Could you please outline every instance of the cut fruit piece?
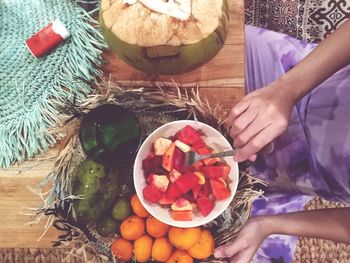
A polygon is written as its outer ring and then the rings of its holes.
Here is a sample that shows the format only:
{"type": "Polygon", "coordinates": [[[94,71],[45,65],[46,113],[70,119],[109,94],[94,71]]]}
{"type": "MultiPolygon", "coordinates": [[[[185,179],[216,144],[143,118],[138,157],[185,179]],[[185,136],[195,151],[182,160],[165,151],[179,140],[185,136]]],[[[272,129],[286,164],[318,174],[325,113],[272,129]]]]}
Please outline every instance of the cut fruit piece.
{"type": "Polygon", "coordinates": [[[191,152],[191,147],[188,145],[184,143],[179,140],[177,140],[176,139],[175,144],[179,149],[185,153],[189,152],[190,150],[191,152]]]}
{"type": "Polygon", "coordinates": [[[211,188],[214,195],[217,200],[223,200],[229,197],[230,197],[231,193],[230,192],[228,188],[227,190],[226,184],[220,180],[216,179],[210,179],[211,188]]]}
{"type": "Polygon", "coordinates": [[[222,178],[225,180],[226,180],[231,169],[230,166],[225,165],[223,166],[205,166],[201,168],[201,169],[207,177],[213,179],[222,178]]]}
{"type": "Polygon", "coordinates": [[[194,145],[197,142],[201,140],[201,135],[198,131],[191,127],[191,126],[188,125],[183,128],[183,129],[176,133],[175,138],[186,144],[190,145],[194,145]]]}
{"type": "Polygon", "coordinates": [[[173,169],[169,174],[169,178],[170,182],[174,183],[181,175],[182,174],[175,169],[173,169]]]}
{"type": "Polygon", "coordinates": [[[207,197],[200,197],[197,199],[197,203],[199,210],[204,217],[208,215],[213,209],[214,207],[214,203],[207,197]]]}
{"type": "Polygon", "coordinates": [[[179,188],[175,183],[170,183],[167,190],[165,194],[168,199],[172,199],[175,200],[181,196],[182,195],[182,191],[179,188]]]}
{"type": "Polygon", "coordinates": [[[200,185],[197,186],[192,189],[192,193],[195,200],[196,199],[200,196],[202,188],[202,186],[200,185]]]}
{"type": "Polygon", "coordinates": [[[154,184],[157,188],[163,192],[165,192],[166,191],[169,184],[169,180],[167,176],[165,175],[158,175],[151,173],[149,177],[147,178],[147,182],[150,184],[154,184]]]}
{"type": "Polygon", "coordinates": [[[196,186],[199,185],[199,180],[197,176],[190,172],[188,172],[184,174],[177,180],[176,180],[175,184],[180,190],[183,194],[186,193],[196,186]]]}
{"type": "Polygon", "coordinates": [[[208,148],[207,147],[207,146],[203,139],[201,137],[197,142],[192,145],[193,150],[197,152],[198,153],[199,153],[198,150],[204,147],[208,148]]]}
{"type": "Polygon", "coordinates": [[[187,210],[189,211],[171,211],[171,215],[174,220],[177,221],[191,221],[192,219],[192,210],[187,210]]]}
{"type": "Polygon", "coordinates": [[[173,161],[173,168],[181,172],[183,172],[185,160],[185,153],[177,147],[175,147],[173,161]]]}
{"type": "Polygon", "coordinates": [[[210,181],[208,180],[207,179],[205,183],[202,187],[201,195],[207,197],[209,197],[212,193],[211,184],[210,186],[210,181]]]}
{"type": "Polygon", "coordinates": [[[165,153],[172,143],[172,141],[166,138],[161,137],[156,140],[153,145],[154,150],[154,154],[157,155],[164,155],[165,153]]]}
{"type": "Polygon", "coordinates": [[[169,205],[173,204],[176,200],[175,198],[170,198],[167,196],[168,195],[164,193],[161,199],[159,200],[159,204],[164,205],[169,205]]]}
{"type": "Polygon", "coordinates": [[[202,161],[203,160],[198,161],[191,166],[198,170],[202,169],[201,168],[204,164],[202,161]]]}
{"type": "Polygon", "coordinates": [[[176,147],[174,143],[172,143],[163,156],[162,165],[162,166],[165,170],[169,172],[173,169],[174,165],[174,154],[176,147]]]}
{"type": "Polygon", "coordinates": [[[195,175],[197,176],[199,180],[199,184],[201,185],[205,184],[206,179],[205,181],[205,175],[201,172],[194,172],[194,176],[195,175]]]}
{"type": "Polygon", "coordinates": [[[177,202],[175,202],[171,205],[171,209],[174,211],[181,211],[192,210],[192,206],[190,202],[186,199],[184,198],[180,198],[175,201],[177,202]]]}
{"type": "Polygon", "coordinates": [[[163,192],[158,189],[154,184],[148,184],[143,190],[143,196],[146,201],[153,203],[157,203],[162,198],[163,194],[163,192]]]}
{"type": "Polygon", "coordinates": [[[145,176],[147,176],[151,173],[163,174],[166,172],[162,166],[162,162],[163,158],[162,156],[155,156],[152,154],[150,154],[143,160],[142,167],[145,173],[145,176]]]}

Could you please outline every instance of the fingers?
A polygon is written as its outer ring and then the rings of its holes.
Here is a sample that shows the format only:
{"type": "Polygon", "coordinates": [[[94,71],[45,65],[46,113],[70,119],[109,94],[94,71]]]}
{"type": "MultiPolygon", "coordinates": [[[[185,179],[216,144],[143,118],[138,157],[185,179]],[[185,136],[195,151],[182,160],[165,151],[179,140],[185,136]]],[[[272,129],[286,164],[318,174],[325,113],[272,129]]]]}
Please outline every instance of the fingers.
{"type": "Polygon", "coordinates": [[[249,141],[240,149],[237,152],[234,157],[235,162],[241,162],[251,157],[255,154],[257,153],[265,146],[274,139],[281,134],[282,130],[277,128],[273,125],[270,125],[264,129],[249,141]]]}
{"type": "Polygon", "coordinates": [[[230,263],[247,263],[251,262],[252,257],[254,256],[255,250],[255,249],[251,247],[241,251],[237,254],[233,256],[230,260],[230,263]]]}
{"type": "Polygon", "coordinates": [[[214,256],[217,258],[229,258],[240,252],[242,250],[246,248],[246,247],[243,242],[239,242],[239,239],[236,239],[234,242],[226,246],[222,246],[215,249],[214,256]]]}
{"type": "MultiPolygon", "coordinates": [[[[236,130],[241,128],[242,125],[238,122],[235,120],[249,108],[249,102],[247,101],[241,101],[231,110],[227,118],[227,125],[229,133],[231,133],[231,131],[235,132],[236,130]],[[237,126],[238,125],[240,126],[237,126]]],[[[233,136],[232,134],[229,135],[233,136]]]]}
{"type": "Polygon", "coordinates": [[[249,126],[253,121],[255,122],[258,115],[258,111],[250,110],[248,109],[238,117],[231,122],[231,126],[230,135],[232,138],[236,138],[240,133],[249,127],[249,126]]]}

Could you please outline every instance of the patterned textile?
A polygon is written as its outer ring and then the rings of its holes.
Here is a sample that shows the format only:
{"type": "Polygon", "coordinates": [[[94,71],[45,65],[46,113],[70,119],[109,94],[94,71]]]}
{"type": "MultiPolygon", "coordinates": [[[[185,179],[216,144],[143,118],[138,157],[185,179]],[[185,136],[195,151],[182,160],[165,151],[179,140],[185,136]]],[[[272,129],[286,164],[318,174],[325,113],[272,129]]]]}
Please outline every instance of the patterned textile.
{"type": "MultiPolygon", "coordinates": [[[[253,215],[283,213],[303,210],[304,205],[309,201],[312,196],[318,196],[331,201],[338,201],[350,203],[350,128],[348,124],[350,120],[350,65],[336,73],[303,98],[293,109],[287,130],[274,141],[275,148],[273,153],[260,155],[251,168],[251,173],[269,183],[269,190],[266,194],[267,200],[259,200],[254,203],[253,215]]],[[[246,87],[248,93],[267,85],[289,70],[314,49],[316,45],[295,39],[287,35],[255,27],[246,26],[245,32],[246,38],[246,87]]],[[[295,251],[296,237],[276,236],[267,238],[258,252],[254,262],[264,263],[271,262],[290,262],[295,251]]]]}
{"type": "Polygon", "coordinates": [[[91,80],[94,76],[102,73],[96,67],[100,65],[102,49],[104,45],[103,38],[93,26],[96,22],[80,7],[74,1],[68,0],[1,0],[0,5],[0,167],[6,167],[16,161],[21,161],[47,149],[57,141],[47,130],[56,124],[56,120],[58,107],[63,106],[67,100],[73,101],[74,96],[77,100],[82,97],[91,90],[84,80],[91,80]],[[36,60],[25,46],[25,40],[48,24],[56,18],[60,19],[66,26],[71,35],[65,42],[48,55],[36,60]]]}
{"type": "Polygon", "coordinates": [[[298,39],[303,39],[309,42],[317,43],[325,38],[343,23],[346,19],[350,17],[350,0],[245,0],[245,21],[247,25],[252,25],[287,34],[298,39]]]}

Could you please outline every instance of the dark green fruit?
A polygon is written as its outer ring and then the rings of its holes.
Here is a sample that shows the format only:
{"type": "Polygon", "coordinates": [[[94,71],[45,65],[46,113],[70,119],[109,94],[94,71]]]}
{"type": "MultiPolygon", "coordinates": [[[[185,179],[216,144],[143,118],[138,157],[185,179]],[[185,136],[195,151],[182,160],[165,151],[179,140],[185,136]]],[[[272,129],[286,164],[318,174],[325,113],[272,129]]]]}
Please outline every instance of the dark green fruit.
{"type": "Polygon", "coordinates": [[[103,219],[97,224],[96,229],[99,235],[103,236],[104,237],[112,236],[117,233],[117,231],[119,227],[119,223],[115,220],[112,218],[108,217],[103,219]]]}
{"type": "Polygon", "coordinates": [[[112,216],[114,219],[122,221],[123,220],[128,217],[131,213],[131,208],[128,200],[124,198],[118,198],[112,209],[112,216]]]}
{"type": "Polygon", "coordinates": [[[98,222],[115,201],[118,193],[119,184],[118,183],[118,170],[104,166],[91,160],[84,160],[75,170],[72,177],[72,191],[73,195],[82,197],[84,199],[75,200],[73,206],[76,217],[78,223],[82,224],[86,224],[98,222]]]}
{"type": "Polygon", "coordinates": [[[79,132],[79,136],[82,147],[88,158],[100,163],[110,165],[114,165],[119,162],[122,162],[134,154],[139,145],[141,133],[136,117],[130,112],[119,106],[110,104],[106,104],[98,107],[90,111],[83,119],[79,132]]]}

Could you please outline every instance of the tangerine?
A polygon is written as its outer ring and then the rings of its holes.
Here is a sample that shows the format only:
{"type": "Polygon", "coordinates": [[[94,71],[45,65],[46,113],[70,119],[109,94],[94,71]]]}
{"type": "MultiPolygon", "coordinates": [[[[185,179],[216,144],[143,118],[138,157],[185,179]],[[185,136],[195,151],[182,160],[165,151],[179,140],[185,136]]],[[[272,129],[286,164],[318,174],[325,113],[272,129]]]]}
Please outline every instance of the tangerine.
{"type": "Polygon", "coordinates": [[[135,240],[134,245],[134,252],[136,260],[136,261],[141,262],[148,262],[151,256],[151,254],[153,242],[152,238],[148,235],[146,234],[135,240]]]}
{"type": "Polygon", "coordinates": [[[209,230],[203,230],[200,237],[199,241],[192,247],[187,250],[187,251],[193,258],[203,260],[201,259],[205,259],[209,257],[213,254],[215,245],[213,236],[209,230]]]}
{"type": "Polygon", "coordinates": [[[149,216],[146,221],[146,229],[149,234],[153,237],[158,238],[165,236],[168,233],[170,226],[158,220],[152,216],[149,216]]]}
{"type": "Polygon", "coordinates": [[[120,232],[122,237],[128,240],[135,240],[142,236],[144,234],[145,228],[145,224],[144,220],[140,217],[136,216],[131,216],[122,221],[120,228],[120,232]]]}
{"type": "Polygon", "coordinates": [[[133,253],[133,245],[130,241],[126,240],[123,238],[118,238],[112,243],[111,247],[111,251],[114,257],[115,257],[119,260],[124,261],[128,261],[132,259],[133,253]]]}
{"type": "Polygon", "coordinates": [[[132,209],[137,216],[142,217],[144,218],[149,216],[150,215],[146,209],[144,207],[138,197],[137,194],[134,194],[132,197],[130,202],[131,204],[132,209]]]}
{"type": "Polygon", "coordinates": [[[169,240],[174,247],[185,250],[190,248],[196,244],[199,240],[201,235],[201,230],[199,227],[187,228],[183,228],[171,227],[169,231],[169,240]]]}
{"type": "Polygon", "coordinates": [[[163,237],[161,238],[159,238],[155,239],[155,240],[152,247],[152,254],[151,252],[152,258],[153,260],[161,262],[165,262],[171,255],[173,248],[171,244],[167,238],[163,237]]]}
{"type": "Polygon", "coordinates": [[[177,249],[170,257],[166,262],[167,263],[193,263],[193,259],[185,250],[181,250],[177,249]]]}

